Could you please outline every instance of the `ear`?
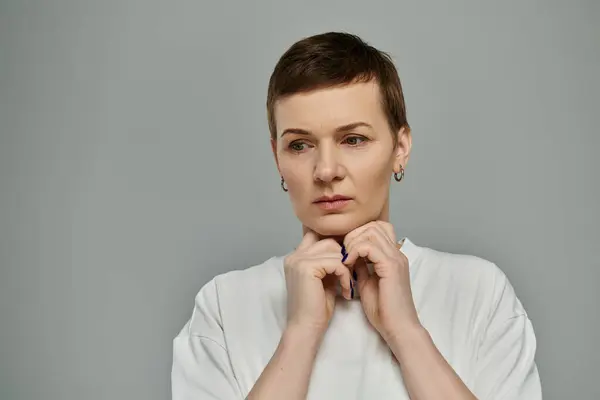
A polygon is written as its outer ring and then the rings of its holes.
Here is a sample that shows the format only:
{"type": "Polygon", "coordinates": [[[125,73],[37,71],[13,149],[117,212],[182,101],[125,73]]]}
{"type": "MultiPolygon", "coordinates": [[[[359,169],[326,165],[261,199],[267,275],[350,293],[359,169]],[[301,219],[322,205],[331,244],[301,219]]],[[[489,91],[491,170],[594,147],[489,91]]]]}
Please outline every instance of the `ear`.
{"type": "Polygon", "coordinates": [[[275,161],[278,171],[281,177],[281,172],[280,172],[277,154],[277,140],[273,138],[270,139],[271,143],[271,147],[272,151],[275,161]]]}
{"type": "Polygon", "coordinates": [[[397,136],[397,145],[395,150],[394,159],[394,172],[400,172],[400,166],[405,167],[409,160],[412,143],[412,138],[411,131],[409,126],[404,126],[398,131],[397,136]]]}

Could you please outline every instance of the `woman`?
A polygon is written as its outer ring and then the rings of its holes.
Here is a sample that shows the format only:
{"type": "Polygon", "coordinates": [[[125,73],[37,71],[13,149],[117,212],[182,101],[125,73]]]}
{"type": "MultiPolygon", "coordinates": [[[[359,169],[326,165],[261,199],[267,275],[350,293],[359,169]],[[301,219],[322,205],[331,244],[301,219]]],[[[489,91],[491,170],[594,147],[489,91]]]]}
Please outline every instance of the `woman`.
{"type": "Polygon", "coordinates": [[[391,58],[352,35],[332,32],[306,38],[293,45],[280,59],[270,79],[267,106],[272,148],[283,187],[303,228],[303,239],[295,250],[284,256],[274,257],[257,266],[217,276],[199,291],[191,318],[175,340],[172,379],[173,399],[410,399],[541,399],[540,381],[534,359],[536,343],[531,322],[504,274],[491,262],[472,256],[446,253],[419,246],[406,238],[397,241],[393,227],[389,222],[389,191],[391,182],[401,182],[411,149],[411,133],[406,117],[402,88],[391,58]]]}

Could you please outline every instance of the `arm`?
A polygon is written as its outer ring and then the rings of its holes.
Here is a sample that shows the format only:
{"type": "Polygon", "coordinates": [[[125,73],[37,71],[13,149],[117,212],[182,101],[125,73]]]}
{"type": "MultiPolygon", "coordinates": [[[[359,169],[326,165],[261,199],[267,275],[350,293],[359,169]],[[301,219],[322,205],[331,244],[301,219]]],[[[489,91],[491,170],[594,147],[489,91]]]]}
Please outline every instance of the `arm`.
{"type": "Polygon", "coordinates": [[[393,228],[389,223],[375,221],[358,228],[347,235],[344,240],[348,255],[344,262],[354,267],[363,308],[369,321],[387,343],[399,363],[406,388],[412,400],[475,400],[474,396],[439,352],[425,328],[421,324],[414,304],[410,285],[409,262],[406,256],[399,251],[393,228]],[[365,262],[360,259],[367,259],[373,263],[373,274],[370,273],[365,262]]]}
{"type": "Polygon", "coordinates": [[[205,399],[210,400],[240,399],[243,397],[241,393],[231,365],[226,347],[219,314],[216,286],[214,280],[207,283],[196,296],[195,305],[192,316],[181,331],[173,341],[173,359],[171,375],[172,400],[190,400],[205,399]]]}
{"type": "MultiPolygon", "coordinates": [[[[222,400],[243,398],[230,361],[219,316],[215,282],[211,281],[203,287],[197,296],[193,316],[173,341],[173,360],[171,376],[172,382],[172,400],[194,400],[205,399],[222,400]]],[[[289,326],[284,332],[273,356],[248,395],[247,400],[293,399],[305,399],[314,362],[325,331],[320,329],[305,328],[294,324],[289,326]]]]}
{"type": "Polygon", "coordinates": [[[209,400],[241,399],[242,397],[229,361],[227,352],[221,344],[207,337],[182,334],[175,338],[173,342],[173,362],[171,374],[171,388],[173,400],[191,400],[204,399],[209,400]]]}
{"type": "Polygon", "coordinates": [[[273,356],[246,399],[253,400],[287,399],[292,400],[306,398],[311,374],[322,336],[303,329],[288,328],[284,333],[273,356]]]}
{"type": "Polygon", "coordinates": [[[332,239],[320,240],[314,232],[308,230],[296,251],[287,257],[284,262],[284,267],[287,291],[287,326],[280,340],[278,347],[248,396],[248,400],[287,400],[306,399],[308,391],[310,378],[317,353],[334,311],[336,300],[336,283],[338,279],[342,287],[342,292],[346,299],[351,299],[350,272],[342,262],[341,246],[332,239]]]}
{"type": "Polygon", "coordinates": [[[539,374],[535,361],[536,341],[533,326],[506,277],[502,274],[499,279],[499,297],[477,353],[475,372],[475,381],[472,393],[463,383],[435,346],[427,331],[418,324],[414,324],[415,328],[405,329],[401,334],[389,336],[386,341],[399,362],[408,392],[412,400],[461,399],[504,400],[542,400],[542,392],[539,374]]]}
{"type": "Polygon", "coordinates": [[[491,318],[477,353],[475,382],[471,392],[439,352],[427,331],[419,325],[411,329],[407,329],[400,335],[390,336],[386,341],[399,363],[408,392],[412,400],[461,399],[504,400],[542,400],[542,390],[538,370],[535,362],[536,340],[532,324],[506,278],[502,275],[501,294],[500,299],[491,318]]]}
{"type": "Polygon", "coordinates": [[[476,398],[466,386],[440,353],[436,347],[426,329],[421,326],[405,330],[402,334],[387,339],[389,347],[399,363],[407,390],[412,400],[476,400],[476,398]]]}
{"type": "MultiPolygon", "coordinates": [[[[312,369],[322,339],[327,329],[335,307],[337,289],[335,285],[339,280],[344,297],[350,300],[351,294],[350,272],[342,262],[341,246],[332,239],[320,240],[314,232],[308,231],[296,251],[286,257],[284,264],[287,294],[287,325],[274,354],[250,392],[247,398],[252,400],[287,399],[306,399],[312,369]]],[[[196,298],[196,306],[191,319],[175,340],[172,379],[173,400],[217,399],[221,400],[243,398],[242,391],[237,381],[227,348],[215,280],[203,287],[196,298]]]]}
{"type": "Polygon", "coordinates": [[[500,292],[499,299],[486,328],[477,356],[476,365],[476,378],[473,390],[479,399],[492,400],[542,400],[542,391],[540,378],[535,360],[537,346],[536,337],[532,323],[516,295],[512,286],[508,281],[505,275],[501,274],[498,287],[500,292]]]}

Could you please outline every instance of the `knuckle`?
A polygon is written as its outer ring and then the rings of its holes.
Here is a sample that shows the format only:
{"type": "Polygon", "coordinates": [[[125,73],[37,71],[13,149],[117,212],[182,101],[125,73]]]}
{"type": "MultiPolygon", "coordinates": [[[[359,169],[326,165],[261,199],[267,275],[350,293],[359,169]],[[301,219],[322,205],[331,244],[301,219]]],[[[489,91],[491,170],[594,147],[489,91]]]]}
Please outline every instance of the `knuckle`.
{"type": "Polygon", "coordinates": [[[323,240],[324,243],[326,248],[331,250],[340,248],[341,246],[333,239],[329,238],[323,240]]]}
{"type": "Polygon", "coordinates": [[[328,245],[333,245],[338,243],[333,239],[331,238],[326,238],[328,239],[323,239],[323,242],[327,244],[328,245]]]}
{"type": "Polygon", "coordinates": [[[368,251],[368,247],[366,243],[362,243],[357,246],[357,252],[361,257],[365,257],[367,255],[368,251]]]}
{"type": "Polygon", "coordinates": [[[354,246],[358,249],[357,250],[363,249],[366,245],[367,247],[370,241],[371,241],[371,237],[369,236],[365,236],[365,237],[358,241],[357,242],[354,246]]]}
{"type": "Polygon", "coordinates": [[[385,232],[391,235],[394,235],[395,229],[394,231],[394,226],[389,222],[383,222],[382,225],[383,229],[384,227],[385,232]]]}

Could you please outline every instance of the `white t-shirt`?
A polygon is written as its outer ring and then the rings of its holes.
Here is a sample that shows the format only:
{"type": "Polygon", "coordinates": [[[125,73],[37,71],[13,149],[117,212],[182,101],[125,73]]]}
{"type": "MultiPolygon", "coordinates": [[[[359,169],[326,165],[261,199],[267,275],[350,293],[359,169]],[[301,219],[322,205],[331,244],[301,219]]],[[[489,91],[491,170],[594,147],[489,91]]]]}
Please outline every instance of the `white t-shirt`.
{"type": "MultiPolygon", "coordinates": [[[[535,362],[536,339],[531,322],[506,277],[495,264],[474,256],[447,253],[416,245],[406,237],[401,250],[408,258],[412,293],[420,321],[429,333],[439,351],[478,399],[509,399],[538,400],[542,398],[540,380],[535,362]]],[[[173,341],[172,394],[173,400],[245,399],[274,353],[286,324],[286,288],[282,256],[272,258],[259,265],[219,275],[205,285],[196,296],[192,317],[173,341]]],[[[340,298],[316,358],[309,386],[308,399],[361,399],[396,400],[409,399],[399,367],[387,345],[370,325],[363,312],[359,299],[347,300],[340,298]]]]}

